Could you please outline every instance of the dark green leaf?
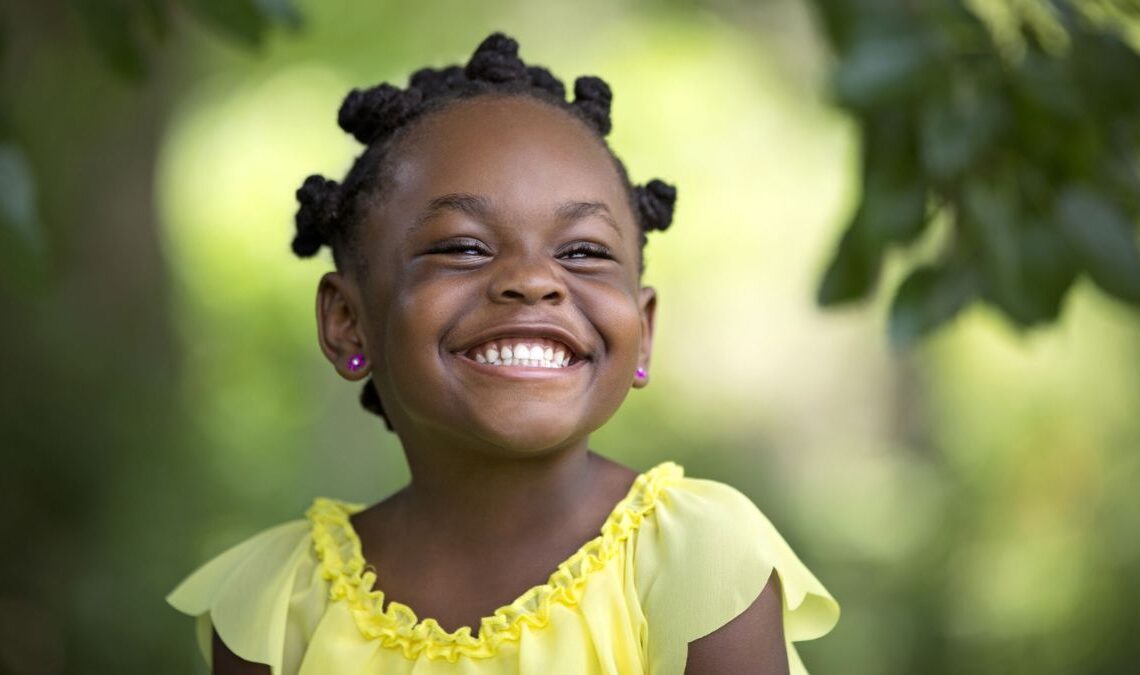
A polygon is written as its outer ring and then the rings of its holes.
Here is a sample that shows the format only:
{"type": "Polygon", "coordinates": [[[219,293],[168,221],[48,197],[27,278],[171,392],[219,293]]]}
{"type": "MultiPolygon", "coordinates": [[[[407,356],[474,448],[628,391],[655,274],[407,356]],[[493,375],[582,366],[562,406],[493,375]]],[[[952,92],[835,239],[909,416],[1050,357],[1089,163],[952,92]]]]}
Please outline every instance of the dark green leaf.
{"type": "Polygon", "coordinates": [[[868,248],[858,220],[857,220],[852,222],[843,235],[833,257],[826,270],[817,294],[817,303],[821,306],[830,306],[859,300],[869,295],[877,283],[881,266],[881,250],[868,248]]]}
{"type": "Polygon", "coordinates": [[[890,243],[910,243],[921,233],[926,223],[926,205],[927,189],[918,166],[917,130],[913,115],[896,111],[889,115],[882,115],[876,122],[868,124],[864,137],[863,158],[863,192],[856,218],[864,222],[865,237],[879,249],[890,243]]]}
{"type": "Polygon", "coordinates": [[[264,33],[268,26],[268,21],[253,0],[182,0],[195,15],[221,32],[250,46],[260,45],[264,33]]]}
{"type": "Polygon", "coordinates": [[[149,28],[152,34],[160,40],[164,40],[168,36],[170,29],[170,22],[168,5],[160,0],[144,0],[143,5],[143,12],[145,16],[145,22],[149,28]]]}
{"type": "Polygon", "coordinates": [[[891,243],[910,243],[924,230],[926,222],[926,189],[922,184],[911,182],[901,184],[890,182],[890,178],[871,174],[865,187],[858,217],[865,221],[868,238],[881,247],[891,243]]]}
{"type": "Polygon", "coordinates": [[[889,326],[890,342],[895,349],[905,349],[949,320],[978,295],[981,285],[973,269],[965,263],[964,258],[955,258],[942,265],[929,265],[913,269],[900,286],[890,307],[889,326]]]}
{"type": "Polygon", "coordinates": [[[1064,297],[1078,275],[1079,269],[1063,236],[1046,221],[1029,221],[1024,224],[1020,236],[1020,248],[1022,255],[1022,277],[1027,305],[1021,323],[1028,326],[1055,320],[1059,315],[1064,297]]]}
{"type": "Polygon", "coordinates": [[[931,98],[923,105],[921,115],[921,156],[923,168],[931,175],[940,179],[956,177],[964,173],[981,153],[991,144],[1002,128],[1005,116],[1002,102],[995,93],[984,91],[977,87],[958,87],[954,95],[948,98],[931,98]]]}
{"type": "Polygon", "coordinates": [[[33,173],[22,150],[12,143],[2,143],[0,147],[0,278],[8,285],[33,286],[35,277],[43,270],[45,243],[36,206],[36,187],[33,173]]]}
{"type": "Polygon", "coordinates": [[[147,65],[136,33],[131,9],[119,2],[112,0],[72,0],[90,39],[108,65],[121,76],[133,81],[143,80],[147,72],[147,65]]]}
{"type": "Polygon", "coordinates": [[[299,28],[302,22],[302,17],[291,0],[255,0],[255,4],[260,11],[270,22],[280,24],[292,28],[299,28]]]}
{"type": "Polygon", "coordinates": [[[1067,187],[1056,201],[1055,218],[1060,231],[1073,248],[1094,281],[1106,291],[1121,299],[1140,305],[1140,252],[1137,247],[1134,223],[1115,205],[1090,188],[1084,187],[1067,187]]]}
{"type": "Polygon", "coordinates": [[[923,76],[932,64],[935,50],[930,37],[918,31],[885,36],[863,37],[857,41],[841,63],[835,75],[834,87],[840,102],[855,108],[866,109],[897,102],[917,94],[923,83],[923,76]]]}
{"type": "Polygon", "coordinates": [[[1071,49],[1071,59],[1076,78],[1086,99],[1093,108],[1105,116],[1134,113],[1140,106],[1140,56],[1117,36],[1108,31],[1076,31],[1071,49]]]}
{"type": "Polygon", "coordinates": [[[981,254],[981,269],[989,296],[1006,312],[1019,321],[1029,316],[1029,301],[1022,285],[1022,262],[1018,229],[1017,194],[1013,186],[1003,181],[974,179],[968,182],[964,191],[963,208],[959,216],[959,225],[963,233],[981,254]]]}
{"type": "Polygon", "coordinates": [[[1015,71],[1014,88],[1032,108],[1037,108],[1053,117],[1070,120],[1080,117],[1084,112],[1081,94],[1066,63],[1036,50],[1029,50],[1015,71]]]}

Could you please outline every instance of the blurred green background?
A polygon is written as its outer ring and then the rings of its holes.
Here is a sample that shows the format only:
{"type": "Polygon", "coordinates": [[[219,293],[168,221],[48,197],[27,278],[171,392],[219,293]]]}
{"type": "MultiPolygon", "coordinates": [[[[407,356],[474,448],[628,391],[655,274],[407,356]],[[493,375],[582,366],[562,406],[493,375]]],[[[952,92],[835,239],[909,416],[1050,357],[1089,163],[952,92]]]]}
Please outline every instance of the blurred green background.
{"type": "Polygon", "coordinates": [[[4,549],[0,579],[0,673],[202,673],[190,621],[166,606],[162,597],[194,566],[264,527],[298,517],[317,494],[371,503],[402,485],[408,474],[394,437],[357,403],[358,387],[340,380],[317,349],[313,294],[330,256],[301,261],[289,252],[295,189],[309,172],[340,178],[359,147],[335,125],[336,108],[350,87],[404,81],[416,67],[464,61],[487,33],[499,29],[520,40],[522,56],[570,82],[579,74],[600,74],[615,90],[611,143],[638,183],[659,176],[680,187],[674,227],[649,239],[646,279],[660,294],[652,386],[632,395],[591,447],[640,470],[672,458],[692,475],[730,482],[751,496],[843,606],[836,631],[799,649],[812,673],[1127,673],[1140,658],[1140,326],[1135,297],[1136,147],[1135,2],[1090,2],[1082,19],[1063,3],[1034,2],[600,2],[317,2],[184,0],[180,2],[3,2],[0,126],[0,440],[4,549]],[[1074,25],[1094,36],[1119,33],[1124,50],[1082,51],[1074,25]],[[1053,80],[1021,66],[1044,63],[1046,75],[1086,53],[1091,64],[1053,80]],[[1018,98],[1013,73],[1037,77],[1039,98],[1018,98]],[[899,229],[864,237],[866,223],[896,222],[899,229]],[[1123,173],[1099,173],[1110,154],[1123,173]],[[906,284],[923,264],[936,270],[906,284]]]}

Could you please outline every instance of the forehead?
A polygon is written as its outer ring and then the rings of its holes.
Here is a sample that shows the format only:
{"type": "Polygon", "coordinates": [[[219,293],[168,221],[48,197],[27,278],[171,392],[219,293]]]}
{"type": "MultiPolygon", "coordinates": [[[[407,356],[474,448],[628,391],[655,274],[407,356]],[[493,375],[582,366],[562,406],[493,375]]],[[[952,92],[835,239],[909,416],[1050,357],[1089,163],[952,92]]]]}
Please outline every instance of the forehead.
{"type": "Polygon", "coordinates": [[[604,202],[622,226],[633,228],[625,189],[607,148],[584,124],[567,112],[526,97],[483,97],[458,102],[421,121],[395,149],[381,208],[400,222],[408,223],[409,210],[418,209],[437,196],[450,193],[469,193],[487,197],[497,212],[511,218],[548,217],[557,206],[571,200],[604,202]]]}

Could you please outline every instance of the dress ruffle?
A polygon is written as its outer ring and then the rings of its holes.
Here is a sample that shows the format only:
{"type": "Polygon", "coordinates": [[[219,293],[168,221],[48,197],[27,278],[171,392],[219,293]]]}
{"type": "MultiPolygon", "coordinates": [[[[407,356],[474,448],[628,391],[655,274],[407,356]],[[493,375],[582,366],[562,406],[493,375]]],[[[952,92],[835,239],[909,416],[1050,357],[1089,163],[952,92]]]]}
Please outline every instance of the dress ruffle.
{"type": "Polygon", "coordinates": [[[672,462],[664,462],[637,477],[626,497],[617,504],[603,525],[600,534],[559,565],[546,582],[531,588],[513,602],[496,610],[492,616],[482,618],[477,637],[467,625],[449,633],[432,618],[420,620],[409,606],[392,600],[384,610],[384,592],[374,587],[377,575],[366,567],[359,538],[348,518],[364,506],[318,497],[306,515],[311,523],[313,544],[321,565],[323,577],[329,582],[329,600],[347,602],[359,630],[366,638],[379,640],[384,647],[400,648],[409,660],[422,656],[454,662],[461,656],[487,658],[494,655],[501,643],[518,640],[525,625],[537,629],[548,625],[551,605],[557,603],[572,607],[579,602],[587,576],[619,554],[623,544],[652,511],[662,490],[683,477],[683,468],[672,462]]]}

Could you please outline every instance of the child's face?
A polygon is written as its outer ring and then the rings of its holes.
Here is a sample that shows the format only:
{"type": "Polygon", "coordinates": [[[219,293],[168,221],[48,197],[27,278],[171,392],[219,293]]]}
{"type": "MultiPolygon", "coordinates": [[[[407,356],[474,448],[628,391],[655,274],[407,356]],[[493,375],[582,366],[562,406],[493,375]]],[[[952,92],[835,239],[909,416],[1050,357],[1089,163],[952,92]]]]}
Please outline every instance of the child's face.
{"type": "Polygon", "coordinates": [[[614,414],[632,386],[643,386],[634,371],[649,364],[655,303],[654,289],[639,286],[639,233],[623,186],[607,151],[585,127],[567,113],[525,98],[478,98],[456,104],[420,122],[395,150],[384,195],[364,219],[360,239],[369,272],[361,280],[333,272],[322,279],[318,303],[322,348],[347,379],[362,379],[367,371],[349,372],[344,364],[354,352],[365,352],[387,415],[405,445],[421,442],[478,448],[499,456],[527,456],[581,442],[614,414]],[[478,364],[473,349],[496,338],[500,349],[544,337],[573,348],[575,361],[563,368],[478,364]],[[611,259],[583,250],[582,243],[610,250],[611,259]],[[567,203],[598,205],[558,214],[567,203]]]}

